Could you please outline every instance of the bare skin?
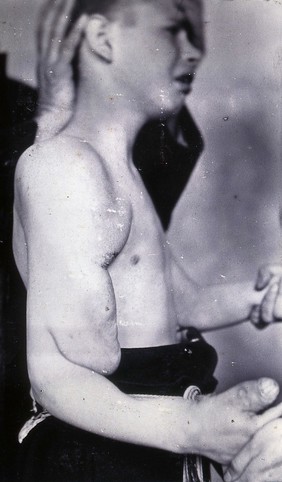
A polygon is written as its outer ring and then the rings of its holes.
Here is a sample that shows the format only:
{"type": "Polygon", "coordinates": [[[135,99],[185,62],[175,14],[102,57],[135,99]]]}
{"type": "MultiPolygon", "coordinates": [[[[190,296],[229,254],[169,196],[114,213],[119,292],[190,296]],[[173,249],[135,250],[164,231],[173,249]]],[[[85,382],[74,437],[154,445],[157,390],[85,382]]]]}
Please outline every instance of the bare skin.
{"type": "MultiPolygon", "coordinates": [[[[279,275],[282,268],[278,265],[264,266],[259,270],[256,288],[252,281],[247,281],[234,284],[218,285],[201,287],[189,278],[189,273],[185,272],[181,266],[181,260],[175,260],[172,271],[177,288],[175,292],[175,304],[178,308],[177,319],[180,330],[191,324],[201,330],[205,331],[246,321],[250,319],[255,326],[265,327],[269,324],[282,319],[281,300],[282,284],[278,291],[279,275]],[[187,289],[189,293],[189,300],[187,300],[187,289]]],[[[66,32],[69,25],[69,16],[75,0],[62,0],[54,4],[53,0],[49,0],[42,9],[38,32],[38,66],[39,98],[37,117],[38,128],[36,142],[51,138],[64,129],[73,117],[75,100],[75,90],[72,75],[71,61],[83,35],[87,20],[87,16],[81,15],[66,37],[66,32]]],[[[174,137],[181,143],[185,143],[181,127],[176,116],[170,118],[168,124],[174,137]]]]}
{"type": "Polygon", "coordinates": [[[262,429],[258,431],[250,443],[245,447],[240,452],[234,459],[231,465],[225,475],[226,482],[248,482],[252,480],[258,482],[277,481],[281,481],[281,456],[280,451],[282,439],[282,422],[281,418],[268,424],[262,429]]]}
{"type": "MultiPolygon", "coordinates": [[[[202,398],[196,402],[166,397],[157,400],[137,399],[123,394],[102,375],[114,372],[120,361],[120,347],[154,346],[176,343],[179,320],[183,318],[184,309],[177,311],[175,300],[181,284],[183,292],[183,274],[175,265],[169,246],[140,177],[131,162],[131,148],[138,129],[150,116],[179,109],[183,105],[185,93],[171,75],[175,71],[185,70],[191,59],[199,61],[201,56],[180,29],[176,40],[161,36],[160,49],[167,53],[168,42],[173,55],[160,74],[156,71],[152,77],[158,90],[158,81],[164,78],[158,101],[148,98],[146,82],[135,91],[135,82],[125,91],[123,74],[132,62],[138,42],[144,40],[144,28],[151,41],[161,31],[146,20],[154,18],[152,9],[159,8],[162,32],[167,31],[167,12],[173,3],[166,1],[165,8],[160,4],[143,6],[143,22],[133,31],[118,22],[105,26],[105,19],[93,18],[87,25],[82,52],[81,67],[84,73],[73,119],[62,133],[52,140],[39,143],[24,154],[18,164],[15,185],[15,212],[14,251],[17,264],[28,292],[28,326],[27,333],[29,374],[35,398],[55,416],[80,428],[120,440],[161,448],[179,453],[196,452],[228,465],[256,431],[282,414],[281,406],[256,415],[273,402],[279,391],[274,381],[266,380],[242,384],[221,395],[202,398]],[[123,57],[115,57],[115,45],[121,43],[127,50],[123,57]],[[109,100],[109,92],[122,92],[120,97],[109,100]],[[98,80],[102,74],[103,84],[92,78],[94,69],[98,80]],[[129,103],[133,98],[138,100],[138,104],[129,103]],[[230,425],[230,417],[237,422],[230,425]]],[[[241,315],[250,309],[244,304],[241,315]]],[[[178,17],[179,11],[172,10],[171,14],[178,17]]],[[[186,279],[187,290],[193,284],[186,279]]],[[[138,69],[130,74],[140,76],[138,69]]]]}
{"type": "Polygon", "coordinates": [[[62,137],[28,151],[20,162],[17,171],[17,184],[14,251],[19,269],[27,287],[28,297],[28,352],[29,374],[35,398],[55,416],[81,428],[122,440],[162,448],[179,453],[196,452],[209,456],[223,463],[229,463],[256,430],[282,413],[281,405],[261,415],[254,415],[272,402],[279,390],[271,380],[269,388],[254,382],[243,384],[221,395],[203,398],[197,403],[169,397],[156,400],[138,400],[123,394],[102,376],[114,371],[119,361],[120,346],[150,346],[175,343],[175,330],[171,329],[171,301],[168,281],[169,263],[163,249],[163,237],[158,224],[150,231],[144,226],[156,218],[146,197],[132,203],[131,196],[140,185],[133,178],[128,183],[129,191],[116,189],[113,182],[109,184],[111,173],[106,171],[95,151],[76,140],[62,137]],[[145,281],[136,286],[136,269],[141,271],[145,281]],[[144,317],[144,308],[151,303],[150,317],[144,317]],[[140,205],[144,208],[142,222],[137,214],[140,205]],[[132,256],[139,256],[141,261],[132,263],[132,256]],[[140,237],[140,229],[144,234],[146,244],[140,237]],[[236,425],[230,424],[230,417],[237,421],[236,425]],[[212,409],[216,415],[212,421],[210,416],[212,409]],[[61,154],[59,163],[57,157],[58,148],[61,154]],[[112,252],[117,254],[114,261],[111,256],[112,252]],[[121,220],[124,227],[120,229],[121,220]]]}
{"type": "Polygon", "coordinates": [[[74,53],[81,39],[87,19],[85,15],[81,16],[71,30],[66,38],[66,32],[68,25],[68,19],[74,4],[73,0],[58,1],[55,6],[53,1],[48,1],[43,7],[40,16],[40,21],[37,34],[38,62],[37,69],[39,85],[45,85],[44,89],[40,89],[39,94],[37,113],[38,127],[37,136],[37,140],[43,140],[51,137],[58,133],[62,128],[67,125],[71,118],[73,113],[73,106],[75,99],[75,91],[72,79],[72,75],[71,60],[73,59],[74,53]]]}

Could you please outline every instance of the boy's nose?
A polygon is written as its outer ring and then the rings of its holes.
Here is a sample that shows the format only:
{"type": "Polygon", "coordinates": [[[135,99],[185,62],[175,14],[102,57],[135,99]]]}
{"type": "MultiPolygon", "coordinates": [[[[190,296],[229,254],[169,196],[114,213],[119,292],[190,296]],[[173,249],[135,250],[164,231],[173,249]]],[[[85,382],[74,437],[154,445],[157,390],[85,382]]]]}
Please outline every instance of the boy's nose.
{"type": "Polygon", "coordinates": [[[203,50],[199,48],[198,48],[189,41],[185,32],[184,31],[181,40],[181,58],[190,64],[194,64],[196,68],[201,61],[203,56],[203,50]]]}
{"type": "Polygon", "coordinates": [[[203,52],[190,44],[182,51],[182,56],[183,60],[184,60],[190,64],[194,64],[196,68],[201,61],[203,56],[203,52]]]}

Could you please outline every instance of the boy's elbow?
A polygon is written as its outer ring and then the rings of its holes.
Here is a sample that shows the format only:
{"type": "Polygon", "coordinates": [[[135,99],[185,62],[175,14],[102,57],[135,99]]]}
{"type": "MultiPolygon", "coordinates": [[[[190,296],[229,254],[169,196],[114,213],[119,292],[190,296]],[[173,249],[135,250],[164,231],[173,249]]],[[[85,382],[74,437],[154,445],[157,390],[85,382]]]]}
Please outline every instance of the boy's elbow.
{"type": "Polygon", "coordinates": [[[32,394],[35,399],[41,406],[45,408],[50,407],[50,403],[55,397],[55,393],[53,393],[57,388],[54,380],[58,379],[58,372],[56,369],[56,364],[49,363],[44,363],[44,360],[38,360],[28,359],[28,373],[31,390],[32,394]]]}
{"type": "Polygon", "coordinates": [[[73,383],[84,374],[80,369],[94,372],[99,375],[106,376],[110,375],[116,371],[120,363],[121,355],[119,344],[116,348],[102,354],[97,358],[84,360],[66,353],[63,355],[55,356],[51,358],[42,356],[36,359],[29,359],[28,370],[30,384],[33,396],[37,402],[51,413],[57,413],[58,407],[58,394],[65,380],[73,377],[73,383]],[[77,367],[78,371],[74,368],[77,367]]]}

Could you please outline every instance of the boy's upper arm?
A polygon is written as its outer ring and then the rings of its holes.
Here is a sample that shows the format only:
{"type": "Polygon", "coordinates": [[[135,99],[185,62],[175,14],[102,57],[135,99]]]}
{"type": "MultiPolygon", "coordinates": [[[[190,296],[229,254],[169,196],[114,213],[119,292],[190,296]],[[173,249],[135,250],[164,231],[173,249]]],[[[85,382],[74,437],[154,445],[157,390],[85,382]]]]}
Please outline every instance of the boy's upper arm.
{"type": "Polygon", "coordinates": [[[103,373],[114,370],[119,359],[119,347],[117,335],[115,297],[112,283],[105,264],[113,252],[118,253],[122,248],[123,241],[115,224],[115,220],[111,215],[111,195],[107,192],[108,180],[98,160],[85,149],[81,160],[79,152],[73,154],[69,149],[70,159],[66,159],[66,152],[55,153],[53,148],[43,148],[37,147],[26,153],[17,170],[15,185],[15,207],[23,225],[27,244],[28,260],[28,277],[27,282],[28,302],[28,345],[31,353],[44,349],[44,338],[51,337],[60,353],[73,362],[103,373]],[[43,335],[43,345],[39,342],[43,335]]]}

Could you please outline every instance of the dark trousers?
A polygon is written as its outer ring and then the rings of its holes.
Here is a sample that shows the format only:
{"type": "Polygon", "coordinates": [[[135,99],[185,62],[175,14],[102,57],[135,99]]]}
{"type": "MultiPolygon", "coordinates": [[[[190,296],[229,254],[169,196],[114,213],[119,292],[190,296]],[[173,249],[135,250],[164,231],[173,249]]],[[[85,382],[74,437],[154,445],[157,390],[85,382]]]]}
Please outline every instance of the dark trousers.
{"type": "MultiPolygon", "coordinates": [[[[182,482],[183,457],[164,451],[115,441],[75,428],[52,417],[49,417],[33,429],[23,442],[20,448],[17,472],[17,482],[150,482],[182,482]]],[[[167,395],[182,396],[188,385],[196,385],[205,393],[212,391],[216,382],[212,375],[216,364],[216,352],[198,334],[193,331],[187,341],[178,345],[136,349],[123,349],[121,363],[117,371],[109,379],[125,393],[138,394],[167,395]]]]}

